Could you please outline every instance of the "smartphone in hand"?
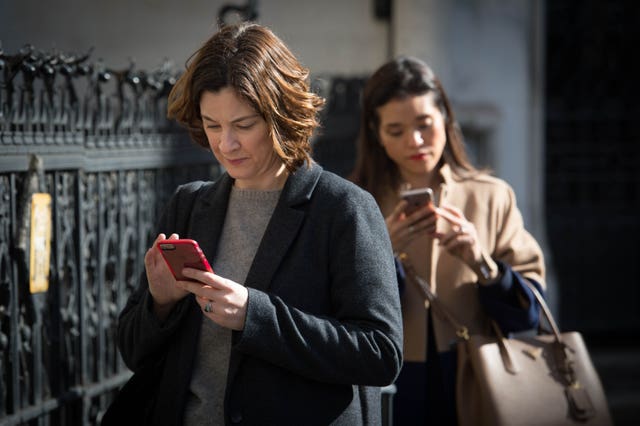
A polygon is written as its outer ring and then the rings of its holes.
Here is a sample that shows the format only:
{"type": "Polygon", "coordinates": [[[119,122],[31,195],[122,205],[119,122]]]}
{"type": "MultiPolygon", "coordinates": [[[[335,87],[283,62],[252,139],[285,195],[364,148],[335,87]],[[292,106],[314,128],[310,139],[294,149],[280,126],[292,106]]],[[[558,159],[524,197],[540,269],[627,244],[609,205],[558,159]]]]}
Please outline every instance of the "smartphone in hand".
{"type": "Polygon", "coordinates": [[[433,200],[433,192],[431,188],[425,187],[421,188],[406,190],[401,192],[400,194],[402,198],[408,202],[408,204],[404,211],[407,216],[413,213],[420,208],[424,206],[433,200]]]}
{"type": "Polygon", "coordinates": [[[182,275],[182,268],[189,267],[206,271],[213,272],[211,267],[204,254],[195,240],[189,239],[171,239],[169,240],[162,240],[157,243],[157,247],[160,251],[169,268],[176,280],[190,280],[182,275]]]}

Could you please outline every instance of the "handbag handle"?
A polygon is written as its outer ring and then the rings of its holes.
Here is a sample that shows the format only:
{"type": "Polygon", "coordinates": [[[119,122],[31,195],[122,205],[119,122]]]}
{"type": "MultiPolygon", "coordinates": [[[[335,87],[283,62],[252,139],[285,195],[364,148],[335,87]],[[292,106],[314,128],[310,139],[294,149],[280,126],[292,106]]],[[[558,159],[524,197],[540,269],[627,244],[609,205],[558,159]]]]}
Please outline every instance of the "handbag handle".
{"type": "Polygon", "coordinates": [[[562,340],[560,332],[556,322],[545,300],[536,287],[532,283],[527,280],[523,280],[529,289],[533,294],[541,309],[549,326],[557,341],[561,341],[562,340]]]}
{"type": "MultiPolygon", "coordinates": [[[[564,376],[565,384],[565,395],[569,404],[571,415],[581,421],[587,420],[595,415],[595,409],[587,391],[578,380],[575,372],[573,359],[569,354],[570,349],[564,342],[554,318],[546,302],[536,287],[528,281],[523,280],[533,294],[540,307],[543,314],[554,335],[554,340],[551,346],[553,359],[557,369],[564,376]]],[[[401,253],[399,257],[406,270],[411,274],[425,298],[437,314],[443,317],[456,329],[456,333],[461,340],[468,341],[470,337],[467,327],[458,322],[453,314],[448,310],[431,290],[427,282],[415,272],[405,253],[401,253]]],[[[491,320],[492,326],[497,337],[497,342],[505,370],[512,374],[517,374],[520,370],[510,345],[495,321],[491,320]]]]}
{"type": "Polygon", "coordinates": [[[588,391],[579,381],[575,370],[573,357],[570,356],[571,349],[565,344],[562,338],[558,327],[546,302],[535,286],[528,281],[524,281],[532,292],[538,303],[555,337],[552,347],[555,364],[558,370],[564,377],[566,383],[565,388],[565,396],[567,399],[572,417],[580,421],[585,421],[595,416],[595,408],[588,391]]]}

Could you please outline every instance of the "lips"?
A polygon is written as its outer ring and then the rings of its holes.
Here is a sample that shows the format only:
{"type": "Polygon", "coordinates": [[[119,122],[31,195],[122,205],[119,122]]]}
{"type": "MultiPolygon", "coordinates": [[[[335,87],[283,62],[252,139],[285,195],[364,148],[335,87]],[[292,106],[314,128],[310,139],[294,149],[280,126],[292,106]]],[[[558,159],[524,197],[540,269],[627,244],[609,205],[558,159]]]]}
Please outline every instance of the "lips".
{"type": "Polygon", "coordinates": [[[230,164],[235,166],[240,164],[246,159],[244,158],[232,159],[226,158],[225,161],[230,164]]]}
{"type": "Polygon", "coordinates": [[[412,160],[423,160],[427,158],[428,154],[426,153],[416,153],[418,154],[411,155],[409,158],[412,160]]]}

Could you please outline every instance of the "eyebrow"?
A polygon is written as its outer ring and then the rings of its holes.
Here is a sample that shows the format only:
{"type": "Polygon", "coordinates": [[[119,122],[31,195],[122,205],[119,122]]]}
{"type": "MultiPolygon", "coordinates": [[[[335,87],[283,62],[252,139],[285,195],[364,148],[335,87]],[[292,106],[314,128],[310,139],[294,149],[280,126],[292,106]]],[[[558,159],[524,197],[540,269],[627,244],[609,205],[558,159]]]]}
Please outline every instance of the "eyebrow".
{"type": "MultiPolygon", "coordinates": [[[[231,123],[235,123],[249,119],[256,117],[260,116],[259,115],[258,113],[254,113],[249,115],[248,115],[237,118],[231,121],[231,123]]],[[[204,114],[201,114],[202,119],[208,121],[213,122],[217,122],[217,121],[209,117],[204,114]]]]}
{"type": "MultiPolygon", "coordinates": [[[[416,117],[415,117],[414,121],[421,121],[432,117],[432,114],[423,114],[416,117]]],[[[386,127],[402,127],[403,123],[396,122],[392,122],[384,125],[386,127]]]]}

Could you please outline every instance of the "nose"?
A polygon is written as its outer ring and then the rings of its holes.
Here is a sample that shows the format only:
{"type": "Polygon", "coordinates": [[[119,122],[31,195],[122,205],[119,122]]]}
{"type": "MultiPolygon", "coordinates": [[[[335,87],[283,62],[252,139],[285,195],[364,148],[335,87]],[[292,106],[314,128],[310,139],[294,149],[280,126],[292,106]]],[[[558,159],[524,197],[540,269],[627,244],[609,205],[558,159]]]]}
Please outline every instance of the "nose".
{"type": "Polygon", "coordinates": [[[420,146],[424,144],[425,142],[422,134],[420,130],[416,129],[409,133],[409,143],[413,146],[420,146]]]}
{"type": "Polygon", "coordinates": [[[239,144],[235,135],[232,130],[223,130],[220,135],[219,146],[219,150],[222,152],[231,152],[238,148],[239,144]]]}

